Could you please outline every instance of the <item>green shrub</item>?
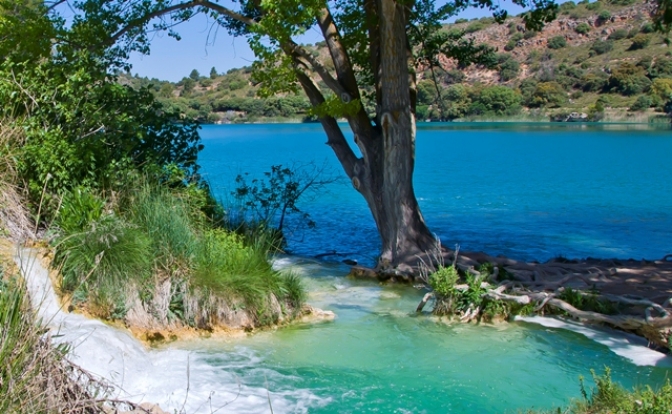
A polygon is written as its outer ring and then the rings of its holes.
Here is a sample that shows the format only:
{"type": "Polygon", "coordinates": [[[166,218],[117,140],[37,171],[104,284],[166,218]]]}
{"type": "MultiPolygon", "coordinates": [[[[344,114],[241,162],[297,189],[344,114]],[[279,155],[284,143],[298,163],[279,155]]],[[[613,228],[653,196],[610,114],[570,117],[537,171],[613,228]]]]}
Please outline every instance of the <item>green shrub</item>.
{"type": "Polygon", "coordinates": [[[623,62],[618,67],[613,69],[609,81],[609,85],[613,90],[625,95],[633,95],[647,91],[651,85],[651,81],[646,75],[646,71],[642,68],[630,62],[623,62]]]}
{"type": "Polygon", "coordinates": [[[538,34],[538,32],[533,30],[526,30],[523,35],[524,39],[528,40],[534,37],[538,34]]]}
{"type": "Polygon", "coordinates": [[[598,22],[601,24],[611,19],[611,13],[607,10],[602,10],[598,15],[598,22]]]}
{"type": "Polygon", "coordinates": [[[519,32],[515,32],[511,37],[510,40],[517,42],[523,39],[524,37],[523,33],[519,32]]]}
{"type": "Polygon", "coordinates": [[[566,40],[564,36],[556,36],[548,40],[548,45],[547,43],[548,48],[553,49],[557,49],[564,48],[567,44],[566,40]]]}
{"type": "Polygon", "coordinates": [[[651,39],[650,40],[650,36],[646,34],[640,33],[635,36],[629,49],[630,50],[637,50],[646,48],[649,44],[651,39]]]}
{"type": "Polygon", "coordinates": [[[655,27],[652,22],[645,22],[640,28],[641,33],[650,34],[655,32],[655,27]]]}
{"type": "Polygon", "coordinates": [[[614,44],[612,40],[604,40],[604,41],[597,39],[591,46],[590,51],[597,55],[601,55],[610,51],[613,49],[614,44]]]}
{"type": "Polygon", "coordinates": [[[500,80],[504,82],[517,78],[520,68],[519,63],[514,59],[509,56],[499,65],[499,70],[500,80]]]}
{"type": "Polygon", "coordinates": [[[624,28],[620,28],[609,34],[610,35],[606,38],[609,40],[621,40],[627,38],[628,34],[628,30],[624,28]]]}
{"type": "Polygon", "coordinates": [[[461,83],[465,80],[466,76],[463,71],[456,69],[447,70],[444,76],[444,82],[449,85],[453,84],[457,84],[461,83]]]}
{"type": "Polygon", "coordinates": [[[586,22],[581,22],[574,28],[575,32],[580,34],[584,35],[590,32],[591,28],[586,22]]]}
{"type": "Polygon", "coordinates": [[[579,84],[582,89],[587,92],[595,92],[603,90],[607,87],[609,80],[609,75],[601,71],[595,71],[586,74],[582,77],[579,84]]]}
{"type": "Polygon", "coordinates": [[[484,23],[480,21],[475,21],[467,26],[464,30],[465,30],[465,33],[473,33],[481,30],[488,26],[484,23]]]}
{"type": "Polygon", "coordinates": [[[669,378],[660,389],[656,390],[648,386],[636,389],[629,392],[611,380],[611,372],[610,368],[605,368],[603,375],[599,376],[592,369],[591,373],[596,387],[590,389],[586,388],[583,378],[580,378],[580,387],[583,400],[575,402],[570,408],[569,412],[578,413],[666,413],[672,405],[672,387],[669,378]]]}
{"type": "Polygon", "coordinates": [[[533,107],[558,107],[567,102],[567,94],[563,87],[559,83],[551,81],[552,82],[542,82],[538,83],[528,102],[528,106],[533,107]]]}
{"type": "Polygon", "coordinates": [[[595,11],[600,9],[602,6],[602,2],[600,1],[597,1],[593,2],[585,4],[586,9],[591,11],[595,11]]]}
{"type": "Polygon", "coordinates": [[[130,220],[149,238],[151,255],[160,266],[169,268],[177,263],[187,266],[195,253],[197,246],[197,238],[196,231],[199,225],[200,211],[188,203],[188,199],[171,193],[166,189],[146,184],[135,190],[135,195],[127,201],[130,220]]]}
{"type": "Polygon", "coordinates": [[[642,95],[637,98],[637,99],[629,109],[631,111],[642,111],[647,109],[651,107],[653,103],[653,101],[651,97],[647,95],[642,95]]]}
{"type": "Polygon", "coordinates": [[[510,51],[516,48],[517,42],[513,40],[509,40],[504,47],[505,52],[506,51],[510,51]]]}
{"type": "Polygon", "coordinates": [[[455,291],[454,286],[459,280],[459,275],[456,268],[452,266],[445,267],[441,266],[429,276],[429,284],[436,293],[441,296],[451,296],[455,291]]]}

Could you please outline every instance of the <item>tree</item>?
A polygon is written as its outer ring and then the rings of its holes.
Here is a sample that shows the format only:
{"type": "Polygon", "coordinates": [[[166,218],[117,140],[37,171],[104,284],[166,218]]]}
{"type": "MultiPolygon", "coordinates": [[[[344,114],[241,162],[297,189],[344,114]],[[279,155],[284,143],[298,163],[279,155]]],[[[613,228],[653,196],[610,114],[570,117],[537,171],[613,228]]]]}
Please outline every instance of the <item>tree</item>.
{"type": "MultiPolygon", "coordinates": [[[[148,51],[147,27],[169,30],[198,13],[206,13],[236,36],[246,36],[258,59],[254,66],[254,81],[260,83],[260,94],[295,91],[300,87],[305,92],[327,135],[327,141],[356,190],[364,197],[371,211],[381,238],[381,254],[378,261],[378,270],[391,274],[408,272],[419,255],[436,248],[435,238],[426,225],[415,197],[412,180],[414,166],[416,91],[415,65],[432,63],[439,53],[459,59],[462,64],[481,61],[487,48],[479,47],[461,35],[456,36],[440,31],[440,22],[470,6],[485,7],[493,10],[497,21],[503,21],[507,14],[492,0],[451,1],[438,7],[433,0],[337,0],[330,2],[319,0],[243,0],[231,3],[232,8],[212,0],[174,1],[134,1],[126,2],[82,0],[82,17],[74,24],[104,21],[96,27],[109,32],[109,44],[130,50],[148,51]],[[293,37],[302,33],[315,26],[323,37],[329,54],[325,63],[294,41],[293,37]],[[346,118],[361,156],[357,155],[337,122],[337,118],[346,118]],[[317,79],[329,89],[328,94],[319,88],[317,79]],[[369,102],[376,112],[369,114],[365,108],[369,102]]],[[[531,9],[523,15],[528,30],[538,30],[555,16],[557,6],[550,0],[513,0],[531,9]]]]}
{"type": "Polygon", "coordinates": [[[194,81],[198,81],[200,78],[200,74],[197,69],[193,69],[190,73],[189,78],[193,80],[194,81]]]}
{"type": "Polygon", "coordinates": [[[116,74],[126,67],[118,50],[96,47],[102,40],[93,32],[70,31],[63,19],[50,15],[50,9],[39,2],[0,2],[0,99],[3,103],[0,112],[2,119],[9,120],[24,131],[25,138],[17,155],[17,165],[22,182],[32,202],[42,204],[41,212],[54,213],[61,195],[76,186],[103,191],[117,191],[131,180],[131,171],[142,171],[148,175],[156,173],[170,163],[192,178],[197,172],[196,157],[200,147],[196,123],[179,120],[179,114],[168,111],[158,103],[149,87],[132,88],[119,83],[116,74]]]}
{"type": "Polygon", "coordinates": [[[216,68],[213,66],[210,71],[210,79],[215,79],[218,75],[216,68]]]}

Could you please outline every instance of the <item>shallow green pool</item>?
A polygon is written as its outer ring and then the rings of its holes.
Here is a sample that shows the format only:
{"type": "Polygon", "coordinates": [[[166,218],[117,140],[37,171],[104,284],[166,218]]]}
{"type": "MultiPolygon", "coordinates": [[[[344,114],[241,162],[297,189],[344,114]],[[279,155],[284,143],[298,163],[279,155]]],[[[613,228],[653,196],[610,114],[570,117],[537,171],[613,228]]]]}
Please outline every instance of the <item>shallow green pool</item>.
{"type": "Polygon", "coordinates": [[[338,316],[334,322],[301,325],[234,340],[211,340],[179,345],[192,351],[200,361],[229,374],[233,373],[242,385],[269,390],[270,405],[280,407],[275,412],[346,413],[350,412],[411,413],[489,413],[512,412],[525,408],[548,408],[564,405],[572,398],[580,398],[579,375],[590,377],[590,368],[600,371],[606,366],[611,367],[614,379],[626,386],[661,384],[669,373],[668,369],[636,365],[602,345],[574,332],[519,322],[494,326],[450,324],[426,314],[418,316],[413,312],[423,293],[408,287],[382,287],[374,283],[358,282],[343,277],[345,268],[296,259],[280,259],[280,266],[291,265],[304,276],[311,293],[309,302],[324,309],[333,310],[338,316]]]}

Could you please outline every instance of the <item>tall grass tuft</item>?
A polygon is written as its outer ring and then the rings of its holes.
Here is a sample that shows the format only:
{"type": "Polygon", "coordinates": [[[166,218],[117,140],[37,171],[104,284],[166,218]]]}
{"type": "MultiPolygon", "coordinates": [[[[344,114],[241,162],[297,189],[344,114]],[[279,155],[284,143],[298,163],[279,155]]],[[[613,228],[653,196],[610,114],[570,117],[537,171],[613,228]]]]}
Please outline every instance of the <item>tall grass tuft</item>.
{"type": "Polygon", "coordinates": [[[168,268],[176,262],[188,265],[194,258],[198,245],[197,231],[200,226],[196,219],[198,207],[190,206],[186,200],[180,198],[166,189],[159,186],[152,186],[143,184],[129,207],[129,218],[150,238],[152,250],[147,252],[153,256],[158,264],[168,268]]]}
{"type": "MultiPolygon", "coordinates": [[[[36,323],[23,284],[15,279],[8,281],[0,277],[0,356],[0,413],[79,413],[98,413],[103,412],[104,397],[110,389],[107,385],[97,381],[90,375],[68,362],[65,358],[66,347],[52,347],[48,337],[42,337],[42,331],[36,323]]],[[[3,270],[0,264],[0,276],[3,270]]]]}
{"type": "Polygon", "coordinates": [[[267,257],[267,251],[262,243],[257,246],[246,244],[241,236],[232,232],[217,229],[206,232],[201,241],[196,259],[196,264],[192,278],[192,284],[196,287],[200,287],[219,295],[242,298],[248,308],[253,314],[262,315],[268,311],[270,294],[274,294],[277,298],[283,298],[283,280],[280,274],[272,269],[267,257]]]}
{"type": "Polygon", "coordinates": [[[71,234],[65,234],[56,240],[56,246],[55,265],[61,267],[62,279],[62,290],[71,292],[79,288],[81,284],[97,288],[104,286],[122,286],[131,278],[143,278],[150,274],[152,266],[151,247],[151,242],[146,235],[135,226],[129,223],[113,214],[107,214],[90,223],[83,231],[71,234]]]}

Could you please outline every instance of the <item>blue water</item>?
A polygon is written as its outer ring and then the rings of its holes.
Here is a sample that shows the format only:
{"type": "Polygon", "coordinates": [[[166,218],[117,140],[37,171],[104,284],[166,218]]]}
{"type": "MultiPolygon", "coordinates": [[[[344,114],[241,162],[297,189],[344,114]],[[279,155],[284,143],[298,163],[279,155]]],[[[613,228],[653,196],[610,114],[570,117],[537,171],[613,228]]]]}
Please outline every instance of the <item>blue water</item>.
{"type": "MultiPolygon", "coordinates": [[[[482,326],[451,324],[427,315],[416,315],[414,309],[424,292],[408,287],[382,287],[377,284],[345,278],[348,268],[340,263],[304,259],[333,250],[371,265],[379,249],[377,232],[365,202],[344,179],[312,199],[300,201],[299,207],[310,214],[318,226],[313,230],[296,228],[297,219],[289,224],[288,249],[297,255],[279,259],[300,275],[308,290],[310,304],[336,312],[336,321],[320,324],[299,324],[273,332],[262,332],[246,338],[205,341],[183,345],[194,352],[194,361],[209,367],[206,371],[236,377],[245,390],[236,403],[251,401],[242,412],[266,412],[266,397],[277,412],[346,413],[370,412],[393,413],[496,413],[566,405],[570,398],[580,398],[578,376],[590,376],[589,370],[611,366],[615,380],[627,387],[646,384],[659,387],[669,375],[668,368],[640,366],[577,333],[522,323],[482,326]]],[[[580,257],[659,258],[672,251],[671,130],[628,126],[489,124],[422,124],[418,126],[415,189],[427,223],[446,245],[528,260],[545,260],[555,256],[580,257]]],[[[233,207],[234,176],[243,172],[258,178],[273,165],[316,163],[337,176],[344,176],[318,124],[204,126],[202,133],[205,149],[199,159],[217,197],[233,207]]],[[[211,380],[214,393],[219,379],[211,380]]]]}
{"type": "MultiPolygon", "coordinates": [[[[450,248],[458,244],[462,250],[479,250],[494,255],[501,254],[518,259],[543,261],[559,255],[572,258],[586,257],[656,259],[672,252],[672,161],[672,132],[669,128],[651,129],[645,126],[612,125],[600,126],[552,124],[440,124],[418,124],[416,164],[414,183],[422,212],[431,230],[450,248]]],[[[273,165],[304,164],[310,162],[325,166],[336,176],[344,176],[318,124],[274,124],[270,125],[243,125],[205,126],[201,132],[205,148],[200,157],[203,175],[210,181],[216,195],[227,203],[231,202],[235,175],[246,172],[258,178],[273,165]]],[[[379,248],[379,239],[369,211],[362,197],[344,180],[331,185],[316,198],[299,203],[299,207],[308,212],[317,225],[315,231],[290,225],[288,249],[293,253],[310,256],[335,250],[366,263],[373,263],[379,248]]]]}

